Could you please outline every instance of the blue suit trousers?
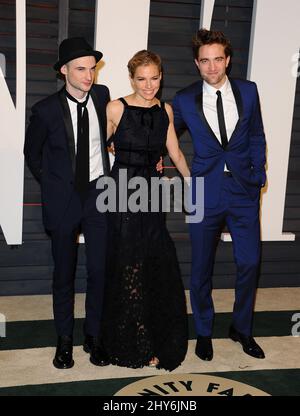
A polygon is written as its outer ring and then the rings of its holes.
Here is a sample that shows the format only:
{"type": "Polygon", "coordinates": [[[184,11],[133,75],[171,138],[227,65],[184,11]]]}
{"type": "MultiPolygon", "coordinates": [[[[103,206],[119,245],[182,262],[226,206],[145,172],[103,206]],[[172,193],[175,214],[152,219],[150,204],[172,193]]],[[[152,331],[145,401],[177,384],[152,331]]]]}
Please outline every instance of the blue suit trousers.
{"type": "Polygon", "coordinates": [[[251,335],[252,329],[253,312],[261,251],[259,214],[260,202],[260,192],[255,200],[251,199],[244,189],[235,179],[224,174],[222,181],[222,186],[218,205],[214,208],[205,208],[202,222],[190,224],[190,232],[192,247],[192,267],[190,291],[191,302],[197,335],[206,336],[211,336],[213,331],[214,309],[212,294],[212,276],[216,247],[222,226],[225,222],[232,237],[234,257],[237,269],[235,288],[235,298],[232,322],[235,329],[247,336],[251,335]]]}

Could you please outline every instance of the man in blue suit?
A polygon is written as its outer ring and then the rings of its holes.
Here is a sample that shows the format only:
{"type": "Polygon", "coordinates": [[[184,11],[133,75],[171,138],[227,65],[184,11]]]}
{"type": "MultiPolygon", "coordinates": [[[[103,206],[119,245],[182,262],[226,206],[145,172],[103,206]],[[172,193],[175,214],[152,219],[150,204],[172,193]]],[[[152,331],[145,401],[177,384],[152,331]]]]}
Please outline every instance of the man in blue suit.
{"type": "Polygon", "coordinates": [[[42,204],[44,225],[51,237],[54,264],[53,283],[53,306],[55,326],[58,337],[56,353],[53,362],[56,368],[63,369],[72,367],[74,363],[72,356],[73,342],[72,338],[74,322],[74,285],[79,231],[83,232],[85,239],[86,259],[87,265],[86,314],[84,326],[85,337],[84,350],[90,354],[90,360],[93,364],[102,366],[108,364],[107,356],[102,346],[100,325],[105,272],[106,238],[107,227],[105,214],[97,211],[96,202],[99,192],[96,188],[96,181],[100,176],[109,174],[109,161],[106,144],[106,106],[109,100],[109,92],[106,86],[93,85],[97,61],[101,59],[102,53],[93,49],[84,38],[71,38],[63,40],[59,48],[59,60],[53,67],[65,78],[65,86],[58,92],[35,104],[32,109],[32,114],[26,134],[24,152],[27,163],[32,173],[41,185],[42,204]]]}
{"type": "Polygon", "coordinates": [[[177,93],[173,103],[176,131],[187,128],[192,138],[194,150],[192,169],[192,184],[197,177],[204,177],[204,218],[202,222],[190,224],[190,231],[192,247],[192,270],[190,291],[197,336],[196,353],[199,358],[209,361],[213,358],[212,333],[213,328],[214,308],[212,297],[212,276],[216,245],[222,226],[226,224],[231,235],[237,269],[232,325],[229,330],[229,337],[242,345],[244,352],[256,358],[264,358],[264,353],[252,336],[252,321],[261,249],[259,212],[260,204],[260,191],[266,182],[265,166],[265,139],[256,84],[249,81],[227,78],[226,71],[232,54],[231,45],[222,32],[210,31],[201,28],[196,35],[193,42],[194,58],[202,79],[177,93]]]}

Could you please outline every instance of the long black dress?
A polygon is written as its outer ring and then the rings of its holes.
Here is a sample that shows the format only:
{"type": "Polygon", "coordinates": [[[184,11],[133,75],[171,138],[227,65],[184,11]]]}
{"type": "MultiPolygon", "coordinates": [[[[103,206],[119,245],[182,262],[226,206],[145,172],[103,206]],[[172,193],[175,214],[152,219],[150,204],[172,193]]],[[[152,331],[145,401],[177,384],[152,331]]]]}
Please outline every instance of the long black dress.
{"type": "MultiPolygon", "coordinates": [[[[188,338],[187,316],[185,296],[175,249],[165,224],[165,214],[161,212],[121,212],[117,208],[117,212],[109,213],[109,237],[107,267],[107,283],[104,304],[102,333],[104,346],[108,353],[112,364],[134,368],[142,367],[148,364],[152,357],[158,357],[161,368],[172,370],[181,364],[186,354],[188,338]]],[[[152,177],[159,176],[156,165],[165,148],[169,119],[163,103],[147,108],[128,105],[124,99],[120,99],[124,105],[124,111],[113,139],[115,150],[115,160],[111,173],[118,186],[120,169],[127,173],[127,181],[138,176],[146,179],[149,185],[152,177]]],[[[148,205],[151,201],[150,186],[149,186],[148,205]]],[[[128,192],[128,196],[137,189],[128,192]]]]}

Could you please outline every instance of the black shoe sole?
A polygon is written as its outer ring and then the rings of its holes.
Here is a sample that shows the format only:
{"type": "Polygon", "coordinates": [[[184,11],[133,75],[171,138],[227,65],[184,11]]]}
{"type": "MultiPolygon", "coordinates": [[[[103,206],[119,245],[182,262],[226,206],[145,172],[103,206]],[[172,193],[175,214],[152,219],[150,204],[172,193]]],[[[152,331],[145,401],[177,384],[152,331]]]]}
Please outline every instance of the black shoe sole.
{"type": "Polygon", "coordinates": [[[203,361],[212,361],[213,357],[214,356],[205,357],[198,355],[200,354],[195,353],[197,357],[201,359],[203,361]]]}
{"type": "Polygon", "coordinates": [[[111,363],[108,361],[102,361],[100,362],[92,359],[92,357],[90,357],[90,362],[94,365],[100,367],[108,366],[111,363]]]}
{"type": "Polygon", "coordinates": [[[195,350],[195,355],[199,358],[204,361],[211,361],[213,358],[213,352],[211,353],[212,354],[207,356],[206,354],[205,356],[203,355],[202,355],[195,350]]]}
{"type": "Polygon", "coordinates": [[[266,357],[264,356],[259,356],[252,354],[248,352],[243,349],[244,352],[248,355],[254,358],[259,359],[263,359],[266,357]]]}
{"type": "Polygon", "coordinates": [[[244,352],[246,354],[254,358],[259,359],[264,359],[265,357],[265,355],[261,356],[258,356],[254,354],[252,354],[248,351],[245,350],[238,336],[232,335],[230,333],[229,337],[232,341],[237,342],[241,345],[244,352]]]}
{"type": "MultiPolygon", "coordinates": [[[[90,355],[90,361],[93,365],[102,367],[105,366],[109,365],[111,363],[108,361],[101,361],[101,362],[94,360],[90,355]]],[[[83,347],[84,352],[89,353],[89,355],[91,351],[89,346],[86,344],[84,344],[83,347]]]]}
{"type": "Polygon", "coordinates": [[[73,367],[74,365],[74,360],[73,360],[68,364],[59,364],[54,358],[53,361],[53,366],[58,369],[68,369],[73,367]]]}

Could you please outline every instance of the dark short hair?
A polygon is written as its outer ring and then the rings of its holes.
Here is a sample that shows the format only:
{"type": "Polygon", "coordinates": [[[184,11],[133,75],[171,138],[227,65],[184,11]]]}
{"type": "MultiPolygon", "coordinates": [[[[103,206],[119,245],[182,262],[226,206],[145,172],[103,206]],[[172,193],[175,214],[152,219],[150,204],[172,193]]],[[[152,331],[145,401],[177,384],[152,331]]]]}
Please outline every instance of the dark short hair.
{"type": "Polygon", "coordinates": [[[219,31],[208,30],[204,29],[200,29],[196,34],[193,39],[193,55],[195,59],[197,59],[199,54],[199,49],[201,46],[215,44],[220,44],[224,46],[224,50],[225,54],[226,57],[231,56],[232,56],[232,48],[230,42],[225,36],[223,32],[219,31]]]}
{"type": "Polygon", "coordinates": [[[136,70],[138,66],[144,66],[152,64],[156,65],[158,68],[159,72],[161,72],[162,68],[161,60],[160,56],[153,52],[149,50],[141,50],[136,53],[129,61],[127,66],[129,71],[130,77],[133,78],[136,70]]]}

